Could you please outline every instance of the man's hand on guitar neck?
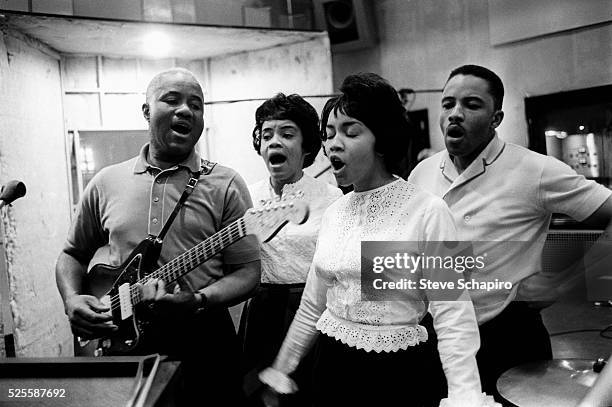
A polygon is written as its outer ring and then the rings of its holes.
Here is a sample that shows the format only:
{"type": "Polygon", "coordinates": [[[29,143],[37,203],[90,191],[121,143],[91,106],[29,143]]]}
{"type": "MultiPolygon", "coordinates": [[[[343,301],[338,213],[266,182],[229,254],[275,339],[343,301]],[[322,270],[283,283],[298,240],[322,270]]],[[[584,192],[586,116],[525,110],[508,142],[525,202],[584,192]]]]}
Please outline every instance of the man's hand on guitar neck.
{"type": "Polygon", "coordinates": [[[181,290],[178,284],[176,285],[173,293],[167,293],[164,280],[158,279],[150,279],[144,285],[140,285],[141,293],[143,302],[153,308],[155,313],[164,314],[171,314],[178,313],[183,314],[187,312],[195,312],[200,306],[201,301],[195,294],[189,290],[181,290]]]}
{"type": "Polygon", "coordinates": [[[84,295],[74,294],[66,299],[65,304],[65,311],[71,324],[72,331],[75,335],[85,339],[92,339],[108,335],[112,332],[118,330],[117,326],[111,323],[112,317],[107,313],[110,309],[99,301],[96,297],[89,295],[84,295]]]}

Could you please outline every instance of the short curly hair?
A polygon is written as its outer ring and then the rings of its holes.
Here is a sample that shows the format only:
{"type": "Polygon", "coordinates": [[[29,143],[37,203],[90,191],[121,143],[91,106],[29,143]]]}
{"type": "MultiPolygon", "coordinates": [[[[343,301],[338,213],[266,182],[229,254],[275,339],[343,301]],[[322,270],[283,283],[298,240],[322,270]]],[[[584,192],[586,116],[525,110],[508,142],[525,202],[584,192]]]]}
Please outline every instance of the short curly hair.
{"type": "Polygon", "coordinates": [[[261,129],[264,122],[270,120],[291,120],[297,125],[301,132],[302,136],[302,146],[303,150],[306,154],[304,161],[303,168],[312,165],[321,147],[321,140],[319,136],[319,118],[315,108],[300,96],[296,94],[286,95],[282,93],[278,94],[267,100],[256,110],[255,119],[256,123],[252,135],[252,140],[253,146],[256,152],[261,155],[261,129]]]}
{"type": "Polygon", "coordinates": [[[362,122],[375,136],[375,150],[382,155],[387,170],[394,174],[401,174],[409,149],[414,131],[407,118],[406,113],[395,89],[383,78],[373,73],[358,73],[346,77],[340,88],[341,94],[327,101],[322,112],[320,131],[322,140],[326,140],[326,127],[331,113],[336,114],[340,112],[362,122]]]}

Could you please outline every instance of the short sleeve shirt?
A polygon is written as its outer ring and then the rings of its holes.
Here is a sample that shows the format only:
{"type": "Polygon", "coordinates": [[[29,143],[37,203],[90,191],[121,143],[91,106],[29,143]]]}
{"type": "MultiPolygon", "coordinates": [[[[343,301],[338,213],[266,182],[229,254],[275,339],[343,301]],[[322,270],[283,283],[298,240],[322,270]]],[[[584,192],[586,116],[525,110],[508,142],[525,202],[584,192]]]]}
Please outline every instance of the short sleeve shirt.
{"type": "MultiPolygon", "coordinates": [[[[104,168],[89,183],[84,192],[64,247],[64,252],[87,264],[99,248],[108,245],[109,251],[109,263],[114,266],[122,264],[137,245],[149,235],[158,235],[184,190],[192,172],[199,170],[202,162],[200,157],[194,152],[183,162],[165,171],[149,165],[146,159],[149,145],[145,145],[138,156],[130,160],[104,168]]],[[[198,183],[174,220],[164,239],[157,265],[161,266],[214,234],[239,219],[252,204],[249,193],[243,180],[235,171],[220,165],[215,165],[211,173],[200,176],[198,183]]],[[[254,236],[247,236],[217,254],[185,276],[183,280],[196,290],[208,285],[223,277],[224,265],[245,263],[259,259],[259,244],[254,236]]]]}
{"type": "MultiPolygon", "coordinates": [[[[611,190],[578,174],[568,166],[555,158],[539,154],[517,145],[504,142],[495,135],[485,150],[459,175],[447,151],[443,151],[420,163],[411,173],[409,180],[443,198],[451,210],[461,240],[481,242],[530,242],[530,245],[508,244],[502,247],[497,243],[496,259],[490,259],[486,272],[471,275],[481,281],[512,283],[512,289],[470,290],[480,324],[490,319],[501,312],[509,302],[515,298],[519,283],[541,270],[541,255],[552,213],[564,213],[581,222],[592,214],[611,196],[611,190]]],[[[492,250],[496,244],[490,243],[492,250]]]]}

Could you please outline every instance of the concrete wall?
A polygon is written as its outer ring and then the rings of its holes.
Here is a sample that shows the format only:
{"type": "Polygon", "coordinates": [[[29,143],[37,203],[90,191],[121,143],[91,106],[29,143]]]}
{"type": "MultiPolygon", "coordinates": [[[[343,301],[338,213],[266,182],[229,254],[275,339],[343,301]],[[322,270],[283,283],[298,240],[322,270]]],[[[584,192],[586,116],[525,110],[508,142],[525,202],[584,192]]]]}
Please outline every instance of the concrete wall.
{"type": "Polygon", "coordinates": [[[65,116],[68,130],[91,129],[146,129],[146,122],[142,115],[141,107],[145,100],[145,90],[152,77],[159,72],[175,66],[183,67],[189,69],[199,78],[203,78],[203,61],[198,60],[115,58],[99,56],[75,56],[67,55],[62,57],[62,72],[65,95],[65,116]]]}
{"type": "MultiPolygon", "coordinates": [[[[269,98],[279,92],[307,95],[317,95],[328,94],[332,92],[331,58],[327,36],[323,35],[315,40],[265,50],[215,58],[209,61],[206,83],[208,96],[212,101],[257,98],[269,98]]],[[[255,111],[262,101],[254,101],[228,104],[216,104],[209,107],[207,118],[210,127],[208,143],[211,158],[229,166],[240,172],[249,184],[267,176],[267,172],[261,158],[252,147],[252,132],[255,122],[255,111]]],[[[308,98],[309,102],[320,112],[327,98],[308,98]]],[[[325,165],[325,160],[320,157],[309,171],[316,172],[325,165]]]]}
{"type": "Polygon", "coordinates": [[[72,354],[72,338],[55,283],[54,265],[68,229],[70,219],[61,89],[60,84],[59,58],[40,44],[8,29],[1,29],[0,36],[0,185],[12,179],[22,180],[27,186],[27,195],[1,215],[4,224],[10,291],[10,305],[15,325],[17,356],[66,356],[72,354]]]}
{"type": "MultiPolygon", "coordinates": [[[[608,84],[612,82],[612,24],[605,24],[499,46],[490,46],[488,0],[378,0],[374,2],[380,42],[378,47],[355,52],[333,55],[334,83],[337,87],[346,74],[358,71],[373,71],[387,78],[394,86],[418,89],[441,88],[451,69],[466,63],[475,63],[489,67],[499,74],[506,87],[506,97],[504,102],[505,118],[499,129],[500,137],[526,146],[528,140],[524,106],[524,97],[608,84]]],[[[418,94],[413,109],[429,108],[429,116],[432,146],[436,149],[443,149],[443,143],[438,124],[440,94],[418,94]]]]}
{"type": "MultiPolygon", "coordinates": [[[[64,56],[62,67],[65,94],[65,116],[68,130],[99,129],[139,129],[147,127],[141,112],[146,85],[155,73],[173,66],[183,66],[193,71],[203,85],[206,102],[270,97],[279,92],[307,95],[328,95],[332,92],[331,57],[327,36],[323,34],[315,40],[276,47],[272,49],[222,56],[206,60],[151,60],[86,56],[64,56]]],[[[252,148],[251,140],[255,111],[262,101],[206,105],[205,110],[205,131],[200,141],[200,152],[209,159],[234,168],[251,184],[267,175],[263,161],[252,148]]],[[[307,172],[316,174],[328,164],[322,155],[307,172]]],[[[317,111],[321,110],[327,98],[308,98],[317,111]]],[[[323,177],[334,183],[331,173],[323,177]]]]}

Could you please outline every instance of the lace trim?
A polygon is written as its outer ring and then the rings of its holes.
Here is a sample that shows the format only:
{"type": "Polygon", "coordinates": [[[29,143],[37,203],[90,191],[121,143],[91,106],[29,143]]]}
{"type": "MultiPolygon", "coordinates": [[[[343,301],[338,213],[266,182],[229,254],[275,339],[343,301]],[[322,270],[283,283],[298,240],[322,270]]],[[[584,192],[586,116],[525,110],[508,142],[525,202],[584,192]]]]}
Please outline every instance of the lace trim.
{"type": "Polygon", "coordinates": [[[346,195],[344,207],[340,208],[338,224],[343,236],[353,233],[356,227],[361,228],[360,234],[362,238],[384,232],[385,235],[394,236],[399,232],[405,229],[405,225],[397,222],[398,213],[404,210],[404,205],[413,197],[415,189],[414,185],[399,178],[389,183],[372,190],[360,192],[352,192],[346,195]],[[388,224],[390,220],[394,224],[388,224]]]}
{"type": "Polygon", "coordinates": [[[401,349],[405,350],[410,346],[414,346],[419,343],[427,341],[428,337],[427,331],[425,327],[418,325],[400,325],[396,326],[384,325],[379,326],[359,324],[337,318],[326,309],[317,323],[316,328],[323,333],[340,341],[346,345],[367,351],[384,352],[395,352],[401,349]]]}

